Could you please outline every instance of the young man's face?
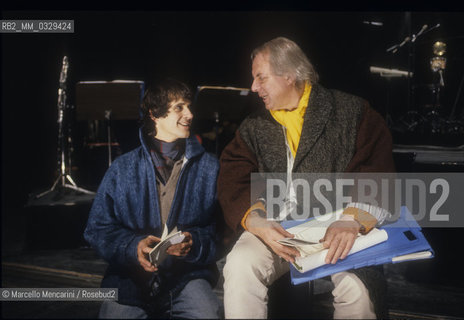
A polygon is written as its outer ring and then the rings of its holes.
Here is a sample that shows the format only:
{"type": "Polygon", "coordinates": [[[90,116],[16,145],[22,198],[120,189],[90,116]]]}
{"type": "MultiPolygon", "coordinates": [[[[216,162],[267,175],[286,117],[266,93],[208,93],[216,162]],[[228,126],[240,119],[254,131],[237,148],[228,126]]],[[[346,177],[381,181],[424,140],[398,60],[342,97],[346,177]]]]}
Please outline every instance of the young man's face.
{"type": "Polygon", "coordinates": [[[157,132],[155,137],[160,140],[167,142],[172,142],[178,139],[184,138],[188,138],[190,134],[190,129],[193,116],[190,110],[190,101],[182,99],[177,99],[170,102],[170,106],[167,114],[165,117],[159,118],[152,117],[152,118],[156,125],[156,130],[157,132]]]}
{"type": "Polygon", "coordinates": [[[291,105],[290,94],[293,87],[291,82],[285,77],[276,75],[272,72],[269,60],[269,54],[265,52],[257,54],[253,60],[252,67],[252,71],[253,81],[251,89],[253,92],[257,92],[259,96],[264,102],[266,109],[270,110],[285,109],[291,105]]]}

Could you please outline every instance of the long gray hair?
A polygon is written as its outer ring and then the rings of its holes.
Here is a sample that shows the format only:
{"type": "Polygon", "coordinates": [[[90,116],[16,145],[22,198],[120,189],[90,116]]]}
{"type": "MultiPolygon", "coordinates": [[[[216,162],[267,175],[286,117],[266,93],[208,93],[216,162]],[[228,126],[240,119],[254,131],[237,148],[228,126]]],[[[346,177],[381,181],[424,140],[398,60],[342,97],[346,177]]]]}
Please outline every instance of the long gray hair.
{"type": "Polygon", "coordinates": [[[280,76],[287,74],[294,76],[298,87],[302,86],[307,79],[312,85],[318,83],[319,77],[313,66],[309,61],[307,57],[298,45],[290,39],[283,37],[277,37],[267,42],[253,50],[251,56],[252,62],[259,53],[268,53],[271,70],[277,75],[280,76]]]}

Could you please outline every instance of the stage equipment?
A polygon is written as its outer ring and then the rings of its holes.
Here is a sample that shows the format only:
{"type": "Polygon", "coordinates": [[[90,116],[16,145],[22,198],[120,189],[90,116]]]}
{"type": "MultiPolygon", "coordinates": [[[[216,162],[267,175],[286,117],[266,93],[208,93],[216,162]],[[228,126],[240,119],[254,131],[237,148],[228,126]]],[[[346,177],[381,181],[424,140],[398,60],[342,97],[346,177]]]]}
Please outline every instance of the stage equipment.
{"type": "MultiPolygon", "coordinates": [[[[433,52],[435,55],[434,57],[430,59],[430,63],[431,69],[434,72],[438,72],[440,78],[439,79],[439,86],[444,87],[443,71],[445,70],[446,66],[446,57],[443,56],[446,52],[446,44],[442,42],[438,41],[434,43],[433,48],[433,52]]],[[[437,94],[439,95],[439,89],[437,94]]]]}
{"type": "Polygon", "coordinates": [[[415,53],[417,41],[420,37],[441,26],[437,24],[431,27],[425,23],[416,33],[411,33],[411,17],[408,12],[406,15],[406,21],[409,31],[406,37],[399,43],[389,47],[386,51],[394,54],[407,44],[408,50],[408,66],[407,71],[401,72],[395,69],[387,69],[375,67],[371,67],[371,73],[379,73],[382,77],[389,78],[402,76],[407,77],[407,106],[405,114],[398,119],[395,123],[389,121],[389,110],[387,104],[387,122],[391,127],[394,134],[396,132],[403,141],[410,139],[414,143],[424,140],[438,142],[445,133],[453,138],[459,136],[455,123],[449,123],[439,114],[441,107],[440,95],[443,91],[445,85],[443,76],[446,65],[446,44],[441,41],[436,41],[433,45],[433,51],[434,55],[429,61],[431,69],[435,76],[434,82],[430,84],[425,84],[417,85],[413,84],[413,75],[416,76],[417,72],[413,73],[415,66],[415,53]],[[421,101],[414,101],[417,99],[421,101]]]}
{"type": "Polygon", "coordinates": [[[194,116],[193,123],[194,126],[193,131],[201,136],[206,150],[214,153],[219,157],[223,147],[231,140],[240,122],[253,110],[254,106],[260,105],[256,101],[252,101],[254,95],[250,95],[250,90],[246,88],[240,88],[228,86],[198,86],[192,107],[194,116]]]}
{"type": "Polygon", "coordinates": [[[372,66],[370,68],[370,72],[374,74],[380,74],[381,77],[389,78],[396,77],[412,77],[414,73],[410,72],[396,69],[389,69],[380,67],[372,66]]]}
{"type": "Polygon", "coordinates": [[[118,142],[113,140],[112,120],[140,120],[140,108],[144,90],[144,82],[135,80],[115,80],[113,81],[82,81],[77,83],[76,90],[77,120],[84,120],[88,121],[90,134],[92,136],[86,144],[91,147],[107,147],[108,159],[108,167],[112,164],[112,147],[119,146],[118,142]],[[106,122],[106,127],[105,142],[100,141],[99,128],[102,121],[106,122]]]}
{"type": "Polygon", "coordinates": [[[378,27],[382,27],[383,26],[383,22],[377,21],[370,21],[364,20],[363,23],[364,24],[370,25],[378,27]]]}
{"type": "Polygon", "coordinates": [[[433,96],[433,101],[432,108],[427,112],[426,117],[425,126],[432,135],[436,135],[445,133],[447,124],[445,120],[441,115],[441,111],[442,107],[440,98],[441,92],[445,85],[443,75],[443,73],[446,67],[446,57],[444,56],[446,52],[446,44],[440,41],[436,41],[433,45],[432,49],[434,56],[430,60],[430,67],[432,72],[439,75],[435,78],[435,82],[430,86],[432,90],[433,96]]]}
{"type": "Polygon", "coordinates": [[[464,145],[457,147],[447,147],[428,145],[405,145],[395,144],[393,147],[393,155],[404,154],[408,154],[412,155],[411,161],[415,164],[423,164],[439,166],[446,166],[451,169],[456,168],[464,168],[464,145]]]}
{"type": "Polygon", "coordinates": [[[58,117],[57,121],[58,125],[58,177],[50,189],[35,196],[38,199],[56,190],[61,193],[62,189],[69,189],[94,196],[95,193],[91,191],[78,187],[71,177],[71,163],[72,143],[70,125],[70,117],[69,112],[71,108],[67,103],[67,84],[66,86],[69,65],[68,56],[63,56],[62,67],[59,80],[58,99],[57,107],[58,111],[58,117]]]}
{"type": "Polygon", "coordinates": [[[429,28],[427,24],[424,24],[418,32],[409,36],[406,36],[403,40],[403,41],[390,47],[385,51],[395,53],[408,42],[414,43],[417,39],[420,36],[424,35],[429,32],[435,29],[440,27],[439,23],[434,26],[429,28]]]}
{"type": "Polygon", "coordinates": [[[392,86],[391,80],[394,79],[405,78],[409,79],[409,78],[413,77],[413,73],[404,70],[392,69],[374,66],[370,66],[369,70],[371,74],[378,74],[380,77],[385,79],[387,84],[386,96],[385,115],[384,114],[387,124],[387,125],[391,125],[393,121],[391,115],[391,109],[390,105],[391,105],[390,99],[391,91],[391,84],[392,86]]]}
{"type": "Polygon", "coordinates": [[[434,43],[433,47],[433,51],[435,55],[439,56],[443,56],[446,52],[446,43],[440,42],[442,41],[438,41],[434,43]]]}
{"type": "MultiPolygon", "coordinates": [[[[440,27],[440,23],[430,28],[427,24],[424,24],[418,32],[413,34],[411,32],[411,17],[410,13],[406,13],[406,18],[408,26],[409,34],[403,40],[403,41],[388,48],[385,52],[390,52],[393,54],[397,53],[405,44],[409,44],[408,47],[408,66],[407,70],[408,74],[412,74],[415,64],[415,44],[418,38],[435,29],[440,27]]],[[[407,108],[408,112],[412,110],[413,102],[413,98],[414,98],[412,93],[413,89],[412,82],[412,77],[408,77],[408,81],[407,88],[408,95],[407,108]]]]}
{"type": "Polygon", "coordinates": [[[401,43],[393,45],[394,46],[389,47],[386,51],[386,52],[390,52],[394,53],[398,52],[398,50],[411,40],[411,37],[408,36],[404,38],[404,39],[401,43]]]}

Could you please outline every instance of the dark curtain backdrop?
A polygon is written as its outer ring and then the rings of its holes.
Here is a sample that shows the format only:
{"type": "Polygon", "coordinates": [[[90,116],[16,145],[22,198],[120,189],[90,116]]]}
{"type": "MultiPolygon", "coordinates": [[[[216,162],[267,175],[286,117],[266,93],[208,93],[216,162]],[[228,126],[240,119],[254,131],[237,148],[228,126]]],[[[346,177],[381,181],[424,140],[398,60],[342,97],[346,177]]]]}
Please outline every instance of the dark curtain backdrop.
{"type": "Polygon", "coordinates": [[[418,77],[417,81],[426,84],[431,81],[430,61],[433,41],[444,40],[448,45],[448,68],[445,75],[446,91],[443,97],[445,113],[452,107],[464,68],[464,15],[460,13],[412,12],[409,16],[404,12],[341,12],[205,11],[159,12],[115,11],[45,12],[3,11],[1,19],[74,19],[76,31],[72,34],[1,34],[2,117],[2,215],[11,214],[25,203],[28,193],[50,187],[54,180],[56,171],[57,119],[57,90],[62,57],[68,55],[70,63],[68,85],[68,100],[72,105],[75,100],[75,85],[78,81],[91,80],[110,81],[116,79],[152,81],[164,76],[172,76],[188,83],[193,88],[199,85],[224,85],[249,87],[252,81],[250,70],[250,53],[254,47],[277,36],[286,36],[296,41],[307,54],[320,75],[321,83],[327,87],[340,89],[366,98],[380,112],[385,116],[388,99],[393,117],[397,117],[406,111],[406,79],[394,79],[390,82],[369,73],[369,65],[408,70],[408,51],[407,46],[394,55],[385,52],[387,48],[402,41],[410,29],[416,33],[425,23],[430,26],[440,23],[441,27],[425,35],[415,43],[415,63],[413,67],[418,77]],[[381,21],[383,26],[367,25],[364,21],[381,21]]]}

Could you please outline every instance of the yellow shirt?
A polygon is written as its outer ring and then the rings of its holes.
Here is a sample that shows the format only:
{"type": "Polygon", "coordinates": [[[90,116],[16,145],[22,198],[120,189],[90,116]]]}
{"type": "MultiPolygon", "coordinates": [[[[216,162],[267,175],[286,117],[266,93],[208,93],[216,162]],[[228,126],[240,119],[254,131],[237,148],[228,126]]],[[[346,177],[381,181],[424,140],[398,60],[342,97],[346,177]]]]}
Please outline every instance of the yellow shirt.
{"type": "MultiPolygon", "coordinates": [[[[304,115],[307,107],[312,86],[306,81],[304,92],[300,100],[296,109],[291,111],[285,110],[271,110],[270,112],[276,121],[285,127],[287,131],[287,138],[293,157],[295,157],[301,135],[302,128],[304,119],[304,115]]],[[[247,230],[245,223],[248,215],[251,211],[256,210],[260,210],[265,211],[264,202],[258,201],[250,208],[247,211],[241,220],[241,224],[244,229],[247,230]]]]}
{"type": "Polygon", "coordinates": [[[298,147],[302,129],[304,119],[304,115],[307,107],[312,86],[306,81],[304,92],[300,100],[296,109],[290,111],[282,109],[283,110],[271,110],[270,112],[276,121],[286,128],[287,138],[288,143],[292,153],[295,158],[298,147]]]}

